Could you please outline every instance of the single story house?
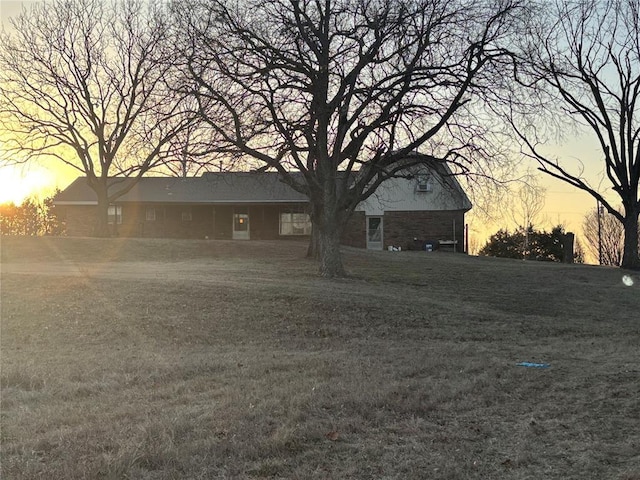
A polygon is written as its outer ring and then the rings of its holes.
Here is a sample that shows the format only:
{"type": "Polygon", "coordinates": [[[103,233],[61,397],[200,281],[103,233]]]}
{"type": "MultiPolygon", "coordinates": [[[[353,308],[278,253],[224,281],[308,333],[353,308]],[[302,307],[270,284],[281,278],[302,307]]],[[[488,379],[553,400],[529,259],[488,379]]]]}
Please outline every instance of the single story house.
{"type": "MultiPolygon", "coordinates": [[[[170,177],[142,177],[132,189],[109,206],[109,219],[114,235],[134,237],[202,238],[243,240],[309,238],[311,228],[307,197],[294,190],[280,180],[276,172],[207,172],[199,177],[182,178],[170,177]]],[[[419,249],[424,241],[453,246],[456,251],[465,251],[465,214],[472,205],[459,183],[444,164],[437,171],[421,168],[408,177],[389,179],[378,188],[376,193],[357,207],[344,231],[343,244],[362,248],[385,249],[391,246],[419,249]]],[[[97,202],[95,194],[88,186],[85,177],[80,177],[54,198],[57,215],[64,222],[68,236],[90,236],[93,228],[97,202]]],[[[120,178],[113,181],[131,181],[120,178]]]]}

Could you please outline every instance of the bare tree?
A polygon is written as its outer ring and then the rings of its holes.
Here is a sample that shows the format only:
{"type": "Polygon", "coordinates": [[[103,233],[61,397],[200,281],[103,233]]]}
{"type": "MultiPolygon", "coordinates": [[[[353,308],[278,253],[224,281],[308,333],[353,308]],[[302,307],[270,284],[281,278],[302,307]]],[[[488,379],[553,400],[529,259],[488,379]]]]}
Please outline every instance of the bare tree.
{"type": "Polygon", "coordinates": [[[235,162],[227,156],[219,156],[210,148],[215,144],[208,134],[208,129],[203,129],[199,121],[195,121],[184,129],[169,142],[168,151],[163,167],[163,172],[173,176],[185,178],[191,176],[196,176],[202,173],[215,168],[220,170],[232,168],[235,162]]]}
{"type": "Polygon", "coordinates": [[[178,8],[192,45],[185,49],[189,71],[200,87],[197,92],[202,114],[229,148],[262,162],[266,167],[277,170],[286,184],[309,197],[312,220],[320,245],[320,274],[327,277],[344,275],[339,246],[343,225],[358,203],[372,194],[381,182],[412,165],[448,161],[458,173],[470,172],[475,162],[490,158],[482,139],[488,131],[481,107],[481,95],[491,95],[490,85],[495,86],[497,65],[505,58],[501,45],[517,7],[517,0],[483,1],[449,0],[322,0],[249,0],[244,2],[194,1],[188,9],[178,8]]]}
{"type": "Polygon", "coordinates": [[[545,195],[546,189],[538,184],[537,179],[529,177],[526,181],[519,182],[517,187],[511,189],[510,196],[511,194],[510,204],[508,208],[509,214],[516,226],[526,227],[538,224],[538,218],[544,207],[545,203],[545,195]]]}
{"type": "Polygon", "coordinates": [[[638,253],[638,217],[640,213],[639,181],[640,177],[640,69],[640,3],[636,0],[558,0],[551,6],[545,1],[540,6],[540,14],[532,19],[528,41],[522,50],[522,62],[518,64],[517,80],[541,101],[540,106],[558,108],[568,122],[573,122],[577,129],[585,128],[593,134],[598,142],[607,179],[623,205],[621,213],[585,178],[583,168],[570,160],[562,162],[544,150],[544,139],[547,126],[532,120],[530,111],[518,111],[518,104],[513,105],[511,117],[517,133],[523,141],[526,151],[540,163],[540,170],[590,194],[605,206],[608,212],[620,221],[624,229],[624,246],[621,265],[626,268],[640,268],[638,253]]]}
{"type": "Polygon", "coordinates": [[[574,250],[574,263],[583,264],[584,264],[586,260],[585,257],[585,252],[581,242],[576,237],[575,241],[574,250]]]}
{"type": "Polygon", "coordinates": [[[1,34],[0,41],[0,116],[6,131],[5,150],[21,161],[52,160],[71,166],[87,177],[88,185],[95,191],[98,204],[95,235],[108,236],[108,205],[133,187],[138,178],[165,160],[170,141],[192,121],[181,96],[170,92],[168,80],[174,78],[173,53],[170,48],[170,26],[161,7],[138,0],[55,0],[51,3],[39,2],[12,21],[12,29],[1,34]],[[130,178],[123,181],[115,176],[130,178]]]}
{"type": "Polygon", "coordinates": [[[517,183],[518,187],[511,189],[511,196],[508,209],[509,214],[517,227],[522,227],[524,233],[523,244],[523,256],[525,259],[529,257],[529,233],[537,223],[538,217],[545,205],[545,188],[540,186],[534,176],[527,175],[524,179],[517,183]]]}
{"type": "Polygon", "coordinates": [[[598,260],[599,264],[613,266],[620,266],[622,262],[624,249],[624,227],[617,217],[605,211],[598,212],[598,208],[594,208],[585,215],[582,226],[586,249],[590,256],[598,260]]]}

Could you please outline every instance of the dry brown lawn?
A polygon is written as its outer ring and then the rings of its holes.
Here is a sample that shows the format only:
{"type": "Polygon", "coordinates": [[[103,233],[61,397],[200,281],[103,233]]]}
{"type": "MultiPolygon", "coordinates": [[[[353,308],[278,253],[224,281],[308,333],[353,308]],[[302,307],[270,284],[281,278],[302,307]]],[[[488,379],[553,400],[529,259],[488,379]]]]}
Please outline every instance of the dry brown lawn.
{"type": "Polygon", "coordinates": [[[640,479],[640,277],[632,287],[623,286],[621,270],[482,258],[442,253],[343,251],[351,278],[334,281],[317,278],[315,262],[304,259],[304,242],[238,242],[46,238],[2,238],[1,243],[1,478],[6,479],[453,479],[640,479]],[[550,364],[546,370],[515,365],[524,361],[550,364]]]}

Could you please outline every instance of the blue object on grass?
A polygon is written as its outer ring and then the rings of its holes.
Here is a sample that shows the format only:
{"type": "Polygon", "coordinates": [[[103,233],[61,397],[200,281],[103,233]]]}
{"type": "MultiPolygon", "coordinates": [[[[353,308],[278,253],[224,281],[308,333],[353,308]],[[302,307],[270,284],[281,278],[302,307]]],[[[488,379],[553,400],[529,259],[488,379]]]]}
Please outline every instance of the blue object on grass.
{"type": "Polygon", "coordinates": [[[522,362],[516,364],[517,366],[521,366],[535,368],[549,368],[551,364],[542,363],[522,362]]]}

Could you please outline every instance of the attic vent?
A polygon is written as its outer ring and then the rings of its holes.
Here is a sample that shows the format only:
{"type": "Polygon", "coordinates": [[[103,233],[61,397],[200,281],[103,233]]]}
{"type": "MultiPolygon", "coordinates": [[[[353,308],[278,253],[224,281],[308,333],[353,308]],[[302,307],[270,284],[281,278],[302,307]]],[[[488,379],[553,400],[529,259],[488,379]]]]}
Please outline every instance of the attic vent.
{"type": "Polygon", "coordinates": [[[430,176],[428,175],[420,175],[416,176],[416,178],[417,182],[416,187],[416,191],[419,192],[428,192],[432,191],[432,180],[430,176]]]}

